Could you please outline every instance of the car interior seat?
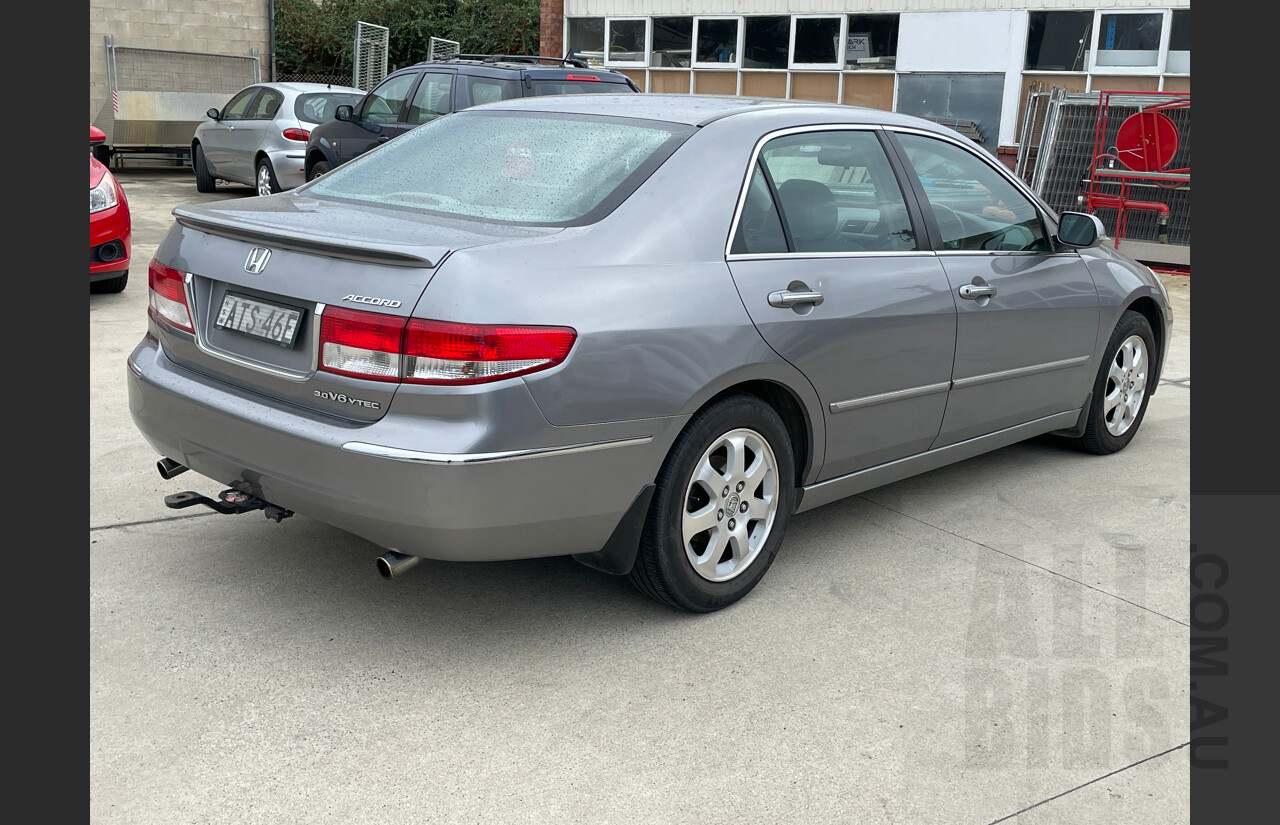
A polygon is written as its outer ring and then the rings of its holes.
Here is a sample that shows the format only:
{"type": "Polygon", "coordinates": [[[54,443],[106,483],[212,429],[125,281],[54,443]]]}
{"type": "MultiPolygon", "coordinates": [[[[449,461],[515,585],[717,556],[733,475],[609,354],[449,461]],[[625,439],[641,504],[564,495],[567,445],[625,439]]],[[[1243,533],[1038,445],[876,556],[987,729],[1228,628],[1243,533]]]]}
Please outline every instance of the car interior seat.
{"type": "Polygon", "coordinates": [[[838,243],[833,246],[832,239],[838,229],[839,215],[835,197],[829,188],[820,182],[802,178],[791,178],[777,187],[778,195],[797,251],[838,251],[845,247],[838,243]]]}

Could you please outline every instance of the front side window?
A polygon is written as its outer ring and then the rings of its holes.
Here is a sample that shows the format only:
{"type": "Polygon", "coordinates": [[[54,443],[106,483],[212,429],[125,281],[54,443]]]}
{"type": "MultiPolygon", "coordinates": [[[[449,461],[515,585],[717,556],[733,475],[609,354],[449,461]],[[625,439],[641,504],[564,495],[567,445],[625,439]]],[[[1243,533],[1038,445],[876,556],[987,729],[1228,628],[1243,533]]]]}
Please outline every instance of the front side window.
{"type": "Polygon", "coordinates": [[[423,74],[422,80],[415,92],[408,114],[407,122],[415,124],[425,123],[450,112],[450,106],[453,74],[428,72],[423,74]]]}
{"type": "Polygon", "coordinates": [[[1049,244],[1037,208],[1015,185],[972,152],[948,141],[914,134],[902,134],[898,137],[921,184],[940,231],[943,249],[981,251],[1049,251],[1049,244]]]}
{"type": "Polygon", "coordinates": [[[259,86],[243,90],[234,96],[222,111],[220,120],[236,120],[243,119],[254,96],[261,90],[259,86]]]}
{"type": "MultiPolygon", "coordinates": [[[[780,212],[790,251],[799,253],[832,252],[904,251],[918,248],[903,194],[876,133],[865,130],[835,130],[782,136],[769,141],[760,154],[760,164],[780,212]]],[[[758,183],[753,180],[740,223],[743,251],[772,251],[767,248],[776,243],[758,183]]]]}
{"type": "Polygon", "coordinates": [[[1092,11],[1057,11],[1053,12],[1029,12],[1027,45],[1024,65],[1027,70],[1048,71],[1084,71],[1087,65],[1094,15],[1092,11]]]}
{"type": "Polygon", "coordinates": [[[373,90],[368,96],[360,116],[363,120],[374,123],[392,123],[397,121],[415,80],[418,75],[411,73],[390,78],[373,90]]]}
{"type": "Polygon", "coordinates": [[[307,188],[310,196],[364,202],[447,216],[530,225],[579,225],[597,220],[628,196],[694,129],[688,126],[627,118],[534,114],[470,109],[428,122],[379,148],[325,174],[307,188]]]}

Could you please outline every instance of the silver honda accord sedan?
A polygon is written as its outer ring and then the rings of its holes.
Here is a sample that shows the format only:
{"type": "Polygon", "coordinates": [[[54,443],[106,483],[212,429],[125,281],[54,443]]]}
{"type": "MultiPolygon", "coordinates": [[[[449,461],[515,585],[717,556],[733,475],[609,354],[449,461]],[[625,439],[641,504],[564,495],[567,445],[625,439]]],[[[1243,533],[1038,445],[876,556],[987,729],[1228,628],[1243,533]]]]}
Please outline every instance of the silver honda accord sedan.
{"type": "Polygon", "coordinates": [[[1173,323],[1167,294],[1150,269],[1117,253],[1092,214],[1052,211],[988,152],[950,129],[908,116],[854,107],[737,97],[636,95],[525,98],[483,105],[432,121],[292,192],[180,208],[149,266],[149,330],[128,359],[129,406],[166,479],[190,469],[224,489],[209,496],[189,489],[165,497],[168,507],[206,506],[226,515],[261,511],[275,522],[299,512],[385,547],[376,564],[384,578],[396,578],[421,558],[482,561],[564,556],[633,581],[640,591],[679,610],[707,613],[730,605],[758,585],[777,554],[792,514],[1048,432],[1092,454],[1114,454],[1134,439],[1156,385],[1173,323]]]}

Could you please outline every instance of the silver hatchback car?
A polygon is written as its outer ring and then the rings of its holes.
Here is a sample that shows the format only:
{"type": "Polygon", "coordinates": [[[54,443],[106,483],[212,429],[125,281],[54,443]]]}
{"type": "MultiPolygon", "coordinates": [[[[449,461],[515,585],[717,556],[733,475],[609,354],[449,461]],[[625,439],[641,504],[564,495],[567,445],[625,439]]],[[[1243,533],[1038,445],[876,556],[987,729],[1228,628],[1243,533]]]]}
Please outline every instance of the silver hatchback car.
{"type": "Polygon", "coordinates": [[[180,207],[151,263],[149,329],[127,361],[131,413],[168,479],[190,468],[226,488],[212,497],[188,490],[166,497],[168,507],[207,506],[223,513],[262,511],[275,522],[297,511],[386,547],[376,566],[389,579],[421,559],[497,560],[566,555],[606,573],[629,576],[642,592],[677,609],[704,613],[728,606],[757,586],[776,556],[792,514],[1048,432],[1096,455],[1118,452],[1134,438],[1157,384],[1173,319],[1159,278],[1105,243],[1101,221],[1085,213],[1055,214],[989,153],[950,129],[908,116],[862,108],[735,97],[628,95],[514,99],[475,107],[427,124],[293,191],[275,196],[180,207]]]}
{"type": "Polygon", "coordinates": [[[209,109],[206,120],[198,126],[192,138],[191,155],[198,192],[213,192],[219,180],[252,185],[261,196],[295,188],[305,181],[305,150],[311,129],[332,119],[338,105],[359,103],[365,93],[358,88],[318,83],[275,82],[250,85],[236,93],[222,110],[209,109]]]}

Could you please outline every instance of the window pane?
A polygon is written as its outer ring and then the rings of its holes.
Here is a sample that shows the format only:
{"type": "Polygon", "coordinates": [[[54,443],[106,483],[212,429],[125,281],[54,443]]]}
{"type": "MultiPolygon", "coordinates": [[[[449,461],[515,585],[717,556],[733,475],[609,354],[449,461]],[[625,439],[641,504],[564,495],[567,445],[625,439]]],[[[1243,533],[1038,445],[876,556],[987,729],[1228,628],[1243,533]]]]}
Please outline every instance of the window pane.
{"type": "Polygon", "coordinates": [[[838,43],[840,27],[839,18],[797,18],[796,23],[795,62],[807,64],[836,64],[838,59],[838,43]]]}
{"type": "Polygon", "coordinates": [[[652,29],[653,66],[668,67],[688,67],[690,62],[693,22],[692,17],[653,18],[652,29]]]}
{"type": "Polygon", "coordinates": [[[478,105],[499,100],[521,97],[521,90],[519,81],[475,76],[467,76],[466,80],[472,105],[478,105]]]}
{"type": "Polygon", "coordinates": [[[876,134],[868,131],[837,131],[791,135],[770,141],[760,156],[775,184],[783,216],[796,252],[838,252],[916,249],[915,237],[901,191],[876,134]]]}
{"type": "Polygon", "coordinates": [[[303,94],[299,96],[295,103],[295,115],[300,121],[316,123],[324,123],[334,119],[334,114],[338,105],[347,105],[358,106],[363,95],[351,93],[326,93],[303,94]]]}
{"type": "Polygon", "coordinates": [[[787,69],[788,64],[787,54],[789,47],[791,17],[749,17],[745,19],[743,68],[787,69]]]}
{"type": "Polygon", "coordinates": [[[274,89],[263,89],[262,93],[255,99],[248,114],[246,119],[269,119],[274,116],[276,110],[283,99],[283,95],[274,89]]]}
{"type": "Polygon", "coordinates": [[[788,251],[784,234],[771,191],[758,163],[749,186],[748,192],[739,221],[738,229],[731,249],[732,253],[784,253],[788,251]]]}
{"type": "Polygon", "coordinates": [[[371,92],[361,113],[361,118],[372,123],[391,123],[396,121],[411,87],[416,78],[416,74],[407,74],[389,80],[371,92]]]}
{"type": "Polygon", "coordinates": [[[615,20],[609,22],[609,61],[628,61],[633,62],[645,60],[645,31],[646,25],[644,20],[615,20]]]}
{"type": "Polygon", "coordinates": [[[1103,14],[1101,18],[1096,66],[1157,66],[1163,14],[1103,14]]]}
{"type": "Polygon", "coordinates": [[[243,118],[246,111],[251,100],[258,92],[259,88],[255,87],[241,92],[232,98],[222,112],[222,119],[239,119],[243,118]]]}
{"type": "Polygon", "coordinates": [[[562,224],[581,220],[608,199],[613,205],[632,192],[693,128],[680,125],[595,117],[520,115],[471,109],[426,123],[319,178],[311,196],[341,198],[449,215],[530,224],[562,224]]]}
{"type": "Polygon", "coordinates": [[[845,68],[850,69],[890,69],[895,66],[899,18],[897,14],[882,15],[848,15],[845,68]]]}
{"type": "Polygon", "coordinates": [[[1167,62],[1166,72],[1190,74],[1190,47],[1191,35],[1189,10],[1174,10],[1172,17],[1171,32],[1167,62]]]}
{"type": "Polygon", "coordinates": [[[945,249],[1000,251],[1046,251],[1048,246],[1037,209],[1013,184],[971,152],[945,141],[909,134],[898,134],[899,138],[920,181],[940,229],[945,249]]]}
{"type": "Polygon", "coordinates": [[[604,18],[570,18],[568,28],[568,50],[576,52],[575,56],[584,60],[593,65],[602,65],[604,53],[604,18]]]}
{"type": "Polygon", "coordinates": [[[712,63],[717,62],[732,63],[736,61],[738,20],[701,19],[698,24],[697,62],[712,63]]]}
{"type": "Polygon", "coordinates": [[[450,103],[452,76],[447,74],[426,73],[414,95],[408,115],[407,122],[417,124],[425,123],[449,112],[451,108],[450,103]]]}
{"type": "Polygon", "coordinates": [[[1087,62],[1091,30],[1094,15],[1092,11],[1077,12],[1030,12],[1025,68],[1029,70],[1060,71],[1084,71],[1087,62]]]}

